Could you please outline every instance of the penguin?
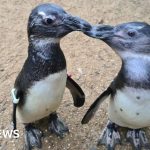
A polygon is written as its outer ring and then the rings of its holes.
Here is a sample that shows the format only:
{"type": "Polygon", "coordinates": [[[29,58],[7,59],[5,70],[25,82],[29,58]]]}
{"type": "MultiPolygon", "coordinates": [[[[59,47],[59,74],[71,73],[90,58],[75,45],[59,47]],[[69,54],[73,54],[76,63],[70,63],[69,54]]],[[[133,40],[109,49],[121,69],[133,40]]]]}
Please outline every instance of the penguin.
{"type": "Polygon", "coordinates": [[[150,25],[146,23],[142,22],[129,22],[114,26],[104,25],[93,26],[90,32],[86,32],[87,35],[95,38],[100,39],[112,48],[121,59],[122,63],[121,68],[118,74],[112,82],[108,87],[94,102],[90,107],[86,113],[82,120],[82,124],[88,123],[95,113],[100,105],[105,99],[109,97],[108,114],[109,119],[107,124],[102,133],[98,141],[98,145],[104,144],[108,150],[114,150],[116,145],[122,142],[121,138],[120,129],[126,129],[125,135],[126,141],[131,143],[133,150],[140,150],[144,147],[146,149],[150,149],[150,144],[146,133],[143,129],[150,126],[150,116],[149,118],[150,110],[150,48],[150,25]]]}
{"type": "Polygon", "coordinates": [[[14,129],[16,129],[16,119],[23,123],[25,127],[25,148],[29,150],[35,147],[40,148],[42,147],[41,139],[42,133],[39,129],[35,127],[35,122],[49,115],[49,123],[48,128],[50,131],[58,136],[63,137],[65,133],[69,131],[67,126],[60,120],[57,114],[57,110],[61,103],[65,88],[66,86],[70,91],[74,100],[74,104],[77,108],[83,106],[85,99],[84,93],[80,87],[67,73],[66,62],[65,57],[61,49],[60,45],[60,41],[64,36],[73,31],[83,31],[90,30],[91,27],[90,24],[83,20],[78,17],[73,16],[67,13],[64,9],[59,6],[55,4],[49,3],[45,3],[37,6],[33,9],[29,17],[28,24],[28,39],[29,43],[28,50],[28,55],[26,60],[18,76],[15,81],[13,92],[14,102],[13,117],[14,129]],[[17,100],[18,102],[14,101],[17,100]]]}

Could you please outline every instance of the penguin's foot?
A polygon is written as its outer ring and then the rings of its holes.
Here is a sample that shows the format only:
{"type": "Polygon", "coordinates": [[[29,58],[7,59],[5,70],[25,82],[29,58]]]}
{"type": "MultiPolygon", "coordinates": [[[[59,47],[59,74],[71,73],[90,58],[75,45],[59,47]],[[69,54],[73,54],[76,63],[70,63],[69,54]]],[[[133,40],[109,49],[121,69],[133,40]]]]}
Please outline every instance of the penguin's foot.
{"type": "Polygon", "coordinates": [[[133,149],[137,150],[141,150],[143,146],[145,149],[150,149],[150,144],[147,137],[145,132],[143,130],[139,129],[129,129],[126,136],[128,143],[129,141],[132,145],[133,149]]]}
{"type": "Polygon", "coordinates": [[[42,132],[41,131],[30,124],[26,124],[28,125],[25,125],[25,148],[26,150],[30,150],[35,147],[40,148],[42,147],[41,136],[42,138],[42,132]]]}
{"type": "Polygon", "coordinates": [[[60,120],[59,119],[56,113],[52,113],[51,115],[50,113],[49,120],[49,128],[50,132],[55,134],[60,137],[63,138],[65,133],[69,133],[69,130],[67,126],[60,120]]]}
{"type": "Polygon", "coordinates": [[[102,134],[99,139],[97,144],[98,146],[101,145],[106,145],[107,149],[108,150],[114,150],[116,145],[117,144],[121,144],[121,140],[120,135],[118,131],[119,126],[114,123],[110,121],[108,121],[107,125],[104,129],[102,134]]]}

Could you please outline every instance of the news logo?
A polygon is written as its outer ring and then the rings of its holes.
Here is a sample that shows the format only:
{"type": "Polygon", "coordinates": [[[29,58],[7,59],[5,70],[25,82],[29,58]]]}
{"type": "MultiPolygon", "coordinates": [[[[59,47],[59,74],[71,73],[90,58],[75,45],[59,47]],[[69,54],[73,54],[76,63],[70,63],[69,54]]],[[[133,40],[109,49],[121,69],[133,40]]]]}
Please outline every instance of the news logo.
{"type": "Polygon", "coordinates": [[[3,138],[7,139],[10,138],[19,138],[20,134],[19,136],[19,130],[0,130],[0,139],[3,138]]]}

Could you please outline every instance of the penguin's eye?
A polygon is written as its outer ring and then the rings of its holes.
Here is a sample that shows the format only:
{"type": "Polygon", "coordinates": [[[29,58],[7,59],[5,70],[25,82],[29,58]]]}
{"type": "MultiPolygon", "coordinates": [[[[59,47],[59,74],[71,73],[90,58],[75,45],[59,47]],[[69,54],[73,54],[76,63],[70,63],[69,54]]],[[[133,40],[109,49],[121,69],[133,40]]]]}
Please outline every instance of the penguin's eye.
{"type": "Polygon", "coordinates": [[[55,21],[51,18],[45,18],[44,20],[44,24],[49,25],[50,25],[55,21]]]}
{"type": "Polygon", "coordinates": [[[128,36],[133,37],[134,37],[136,33],[134,32],[136,31],[128,31],[127,35],[128,33],[128,36]]]}

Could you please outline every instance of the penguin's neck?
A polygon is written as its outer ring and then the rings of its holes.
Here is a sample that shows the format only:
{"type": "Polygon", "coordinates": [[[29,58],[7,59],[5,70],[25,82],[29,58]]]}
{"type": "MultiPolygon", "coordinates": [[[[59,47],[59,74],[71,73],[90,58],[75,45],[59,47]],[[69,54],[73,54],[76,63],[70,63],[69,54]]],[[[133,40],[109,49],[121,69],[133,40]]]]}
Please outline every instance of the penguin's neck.
{"type": "Polygon", "coordinates": [[[32,57],[34,55],[36,57],[40,57],[43,61],[46,60],[44,61],[51,59],[52,56],[56,53],[57,53],[61,52],[60,43],[60,39],[50,38],[31,38],[29,46],[29,56],[31,52],[32,57]]]}
{"type": "Polygon", "coordinates": [[[32,72],[34,69],[36,71],[38,67],[38,70],[42,70],[41,73],[42,75],[40,76],[46,76],[51,73],[55,73],[63,70],[66,69],[66,62],[65,57],[60,47],[59,39],[54,39],[48,38],[50,39],[33,38],[35,39],[29,40],[28,56],[27,60],[27,64],[28,68],[32,68],[32,72]]]}
{"type": "Polygon", "coordinates": [[[133,85],[131,84],[138,86],[139,83],[139,87],[142,86],[140,87],[147,86],[147,84],[149,89],[150,85],[150,57],[145,55],[133,55],[131,54],[130,56],[126,57],[125,56],[122,60],[122,64],[121,73],[123,76],[125,80],[125,83],[129,83],[131,87],[133,85]]]}

